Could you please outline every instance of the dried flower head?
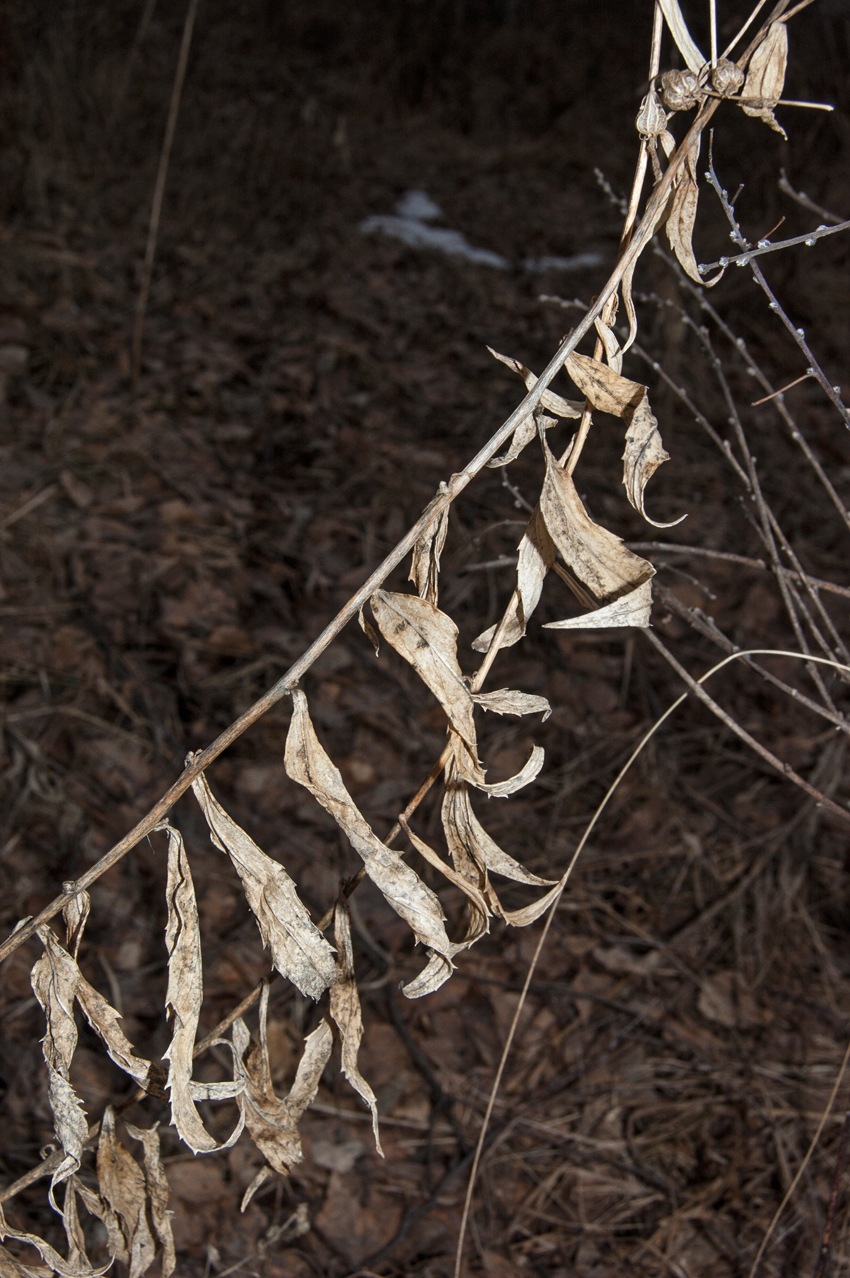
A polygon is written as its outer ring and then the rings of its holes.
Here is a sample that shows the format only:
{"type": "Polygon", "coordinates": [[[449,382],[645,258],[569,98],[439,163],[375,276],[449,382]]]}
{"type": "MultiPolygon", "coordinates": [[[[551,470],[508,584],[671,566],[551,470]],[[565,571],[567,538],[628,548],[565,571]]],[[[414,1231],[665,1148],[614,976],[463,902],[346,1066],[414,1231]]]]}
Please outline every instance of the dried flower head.
{"type": "Polygon", "coordinates": [[[725,58],[719,58],[711,73],[711,84],[715,91],[722,97],[729,97],[739,90],[744,81],[744,71],[734,62],[725,58]]]}
{"type": "Polygon", "coordinates": [[[660,82],[664,104],[671,112],[689,110],[698,105],[701,99],[701,92],[697,76],[691,70],[669,70],[660,77],[660,82]]]}

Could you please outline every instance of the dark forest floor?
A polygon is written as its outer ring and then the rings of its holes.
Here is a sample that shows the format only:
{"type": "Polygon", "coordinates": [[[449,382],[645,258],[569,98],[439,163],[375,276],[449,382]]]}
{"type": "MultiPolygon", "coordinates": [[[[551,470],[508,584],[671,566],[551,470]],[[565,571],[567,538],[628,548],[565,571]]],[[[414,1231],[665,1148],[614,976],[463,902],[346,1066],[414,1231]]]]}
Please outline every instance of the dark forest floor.
{"type": "MultiPolygon", "coordinates": [[[[618,193],[629,185],[651,6],[499,4],[221,4],[201,3],[167,190],[137,397],[130,394],[128,349],[151,193],[184,11],[156,11],[134,61],[127,61],[139,15],[133,5],[6,8],[0,204],[0,594],[2,710],[0,873],[3,936],[110,848],[180,773],[186,752],[204,746],[281,675],[518,400],[519,382],[487,353],[487,344],[540,370],[576,314],[539,301],[540,293],[590,299],[615,255],[621,217],[593,175],[597,165],[618,193]],[[567,274],[490,269],[357,231],[362,218],[389,212],[406,189],[424,189],[472,243],[509,258],[599,252],[605,265],[567,274]]],[[[554,921],[497,1103],[469,1241],[470,1271],[491,1277],[742,1276],[815,1131],[850,1034],[847,828],[758,759],[704,709],[687,703],[639,758],[594,834],[554,921]]],[[[450,1274],[468,1160],[538,929],[491,928],[437,995],[408,1003],[397,986],[421,966],[407,930],[367,883],[354,895],[355,953],[366,1025],[360,1067],[379,1095],[385,1161],[373,1153],[367,1114],[332,1064],[302,1125],[306,1159],[287,1181],[271,1181],[241,1217],[237,1206],[260,1161],[247,1137],[225,1154],[195,1160],[167,1129],[167,1107],[152,1100],[128,1112],[134,1123],[162,1121],[180,1275],[450,1274]]],[[[548,696],[551,719],[486,722],[481,747],[496,779],[518,770],[534,743],[547,749],[541,778],[511,800],[477,805],[491,835],[536,874],[557,878],[618,767],[683,685],[638,632],[544,632],[571,602],[552,575],[526,640],[499,656],[493,682],[548,696]]],[[[714,158],[748,234],[799,233],[819,221],[777,191],[779,173],[841,216],[850,208],[850,19],[818,3],[793,21],[788,96],[837,102],[836,114],[785,112],[788,145],[753,120],[720,120],[714,158]]],[[[385,648],[378,660],[355,624],[304,679],[317,728],[367,819],[383,835],[441,752],[445,720],[411,670],[385,648]]],[[[649,383],[670,461],[650,484],[647,504],[657,519],[689,518],[672,532],[649,528],[622,496],[620,425],[601,417],[576,477],[590,511],[628,541],[667,541],[766,560],[734,471],[651,367],[632,355],[625,372],[649,383]]],[[[260,846],[285,864],[317,918],[357,863],[332,822],[283,771],[288,700],[241,738],[209,772],[217,793],[260,846]]],[[[126,1035],[149,1057],[165,1050],[164,839],[156,835],[96,883],[82,969],[122,1013],[126,1035]]],[[[715,338],[772,506],[805,570],[846,590],[820,597],[837,631],[848,639],[846,529],[770,403],[722,335],[715,338]]],[[[798,648],[774,575],[753,565],[657,551],[655,630],[695,675],[723,655],[675,609],[700,608],[738,645],[798,648]]],[[[439,603],[460,625],[463,668],[474,670],[471,638],[498,618],[514,584],[511,566],[483,567],[513,554],[527,515],[492,469],[462,496],[452,513],[439,603]]],[[[204,936],[205,1033],[269,970],[252,915],[191,799],[174,809],[193,864],[204,936]]],[[[30,942],[4,966],[0,993],[4,1185],[32,1166],[52,1134],[39,1041],[44,1025],[28,979],[38,948],[30,942]]],[[[847,806],[846,736],[737,664],[713,681],[713,694],[750,732],[839,803],[847,806]]],[[[846,238],[766,260],[771,282],[847,399],[850,332],[846,238]]],[[[728,413],[707,357],[675,306],[706,322],[668,264],[647,253],[638,272],[642,344],[725,437],[728,413]]],[[[762,1264],[765,1276],[813,1269],[847,1099],[847,1084],[762,1264]]],[[[733,272],[709,297],[779,387],[806,370],[746,270],[733,272]]],[[[784,399],[842,500],[850,501],[850,437],[816,385],[805,381],[784,399]]],[[[273,986],[270,1032],[276,1082],[286,1085],[317,1010],[281,981],[273,986]]],[[[92,1121],[128,1087],[84,1027],[71,1075],[92,1121]]],[[[6,1205],[9,1223],[59,1239],[42,1181],[6,1205]]],[[[705,192],[697,239],[701,261],[729,251],[721,213],[705,192]]],[[[507,472],[522,498],[534,502],[543,475],[531,447],[507,472]]],[[[800,663],[775,658],[769,669],[815,698],[818,691],[800,663]]],[[[841,1190],[834,1258],[850,1265],[848,1200],[841,1190]]],[[[437,840],[438,805],[426,800],[417,825],[437,840]]],[[[847,686],[831,674],[824,680],[838,710],[847,709],[847,686]]],[[[220,1137],[233,1127],[227,1104],[209,1122],[220,1137]]],[[[452,888],[441,896],[455,926],[462,902],[452,888]]],[[[208,1057],[197,1077],[222,1077],[222,1062],[208,1057]]],[[[507,885],[509,906],[531,900],[528,889],[507,885]]]]}

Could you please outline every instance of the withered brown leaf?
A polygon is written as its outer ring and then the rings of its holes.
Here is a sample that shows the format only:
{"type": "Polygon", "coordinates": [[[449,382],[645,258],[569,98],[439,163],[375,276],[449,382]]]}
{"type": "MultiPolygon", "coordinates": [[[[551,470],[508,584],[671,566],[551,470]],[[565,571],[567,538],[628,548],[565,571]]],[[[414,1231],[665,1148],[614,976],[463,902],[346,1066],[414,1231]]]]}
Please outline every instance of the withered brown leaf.
{"type": "Polygon", "coordinates": [[[56,1186],[73,1174],[80,1166],[83,1144],[87,1137],[88,1127],[82,1104],[69,1080],[69,1072],[78,1039],[74,1010],[78,970],[69,955],[69,965],[57,960],[56,947],[58,943],[50,928],[46,927],[38,931],[46,950],[32,968],[31,980],[32,989],[45,1014],[46,1030],[42,1043],[43,1054],[48,1074],[48,1098],[54,1121],[54,1128],[65,1156],[52,1175],[49,1192],[51,1204],[58,1210],[53,1197],[56,1186]]]}
{"type": "Polygon", "coordinates": [[[155,1246],[147,1220],[146,1211],[147,1198],[144,1174],[130,1153],[117,1138],[113,1106],[107,1106],[102,1119],[96,1162],[100,1193],[119,1220],[124,1243],[124,1254],[121,1258],[128,1264],[131,1278],[138,1278],[146,1272],[155,1257],[155,1246]]]}
{"type": "Polygon", "coordinates": [[[125,1121],[125,1127],[131,1137],[141,1142],[143,1147],[144,1173],[151,1218],[156,1233],[163,1250],[161,1262],[162,1278],[169,1278],[176,1266],[175,1247],[171,1223],[171,1214],[168,1209],[170,1194],[169,1184],[161,1161],[158,1123],[151,1128],[138,1128],[125,1121]]]}
{"type": "MultiPolygon", "coordinates": [[[[100,1278],[112,1265],[112,1258],[104,1265],[96,1269],[92,1267],[84,1253],[81,1254],[73,1226],[73,1212],[75,1215],[74,1192],[73,1186],[69,1183],[66,1187],[66,1208],[63,1213],[63,1222],[66,1226],[66,1238],[69,1234],[69,1259],[65,1259],[48,1243],[36,1235],[9,1227],[0,1204],[0,1240],[11,1238],[29,1245],[38,1251],[51,1273],[57,1274],[62,1278],[100,1278]]],[[[29,1267],[19,1266],[27,1272],[29,1267]]]]}
{"type": "MultiPolygon", "coordinates": [[[[66,946],[76,960],[87,920],[90,912],[91,902],[89,893],[84,890],[77,893],[63,909],[63,916],[66,926],[66,946]]],[[[64,893],[73,890],[74,882],[65,882],[62,886],[64,893]]]]}
{"type": "Polygon", "coordinates": [[[329,1012],[341,1035],[341,1070],[351,1085],[371,1111],[373,1133],[377,1152],[383,1157],[379,1132],[377,1102],[374,1092],[358,1069],[358,1054],[363,1031],[360,999],[355,976],[349,907],[346,898],[341,894],[334,906],[334,936],[340,963],[340,975],[329,991],[329,1012]]]}
{"type": "MultiPolygon", "coordinates": [[[[680,264],[690,278],[699,283],[707,285],[699,271],[692,245],[692,239],[697,210],[699,192],[697,176],[697,167],[701,138],[698,134],[687,154],[685,163],[678,176],[674,191],[671,208],[666,224],[666,233],[670,244],[680,264]]],[[[717,283],[718,277],[709,283],[717,283]]]]}
{"type": "Polygon", "coordinates": [[[646,386],[624,377],[599,361],[580,354],[572,354],[566,364],[569,375],[586,396],[594,408],[623,418],[627,427],[625,441],[623,482],[629,502],[655,527],[672,527],[683,518],[665,523],[653,520],[647,515],[644,505],[644,491],[648,481],[661,464],[670,458],[663,446],[657,420],[651,410],[646,386]]]}
{"type": "Polygon", "coordinates": [[[437,698],[468,751],[470,769],[483,780],[483,774],[478,756],[472,699],[457,658],[457,627],[449,616],[424,599],[415,596],[378,590],[371,597],[371,609],[382,635],[415,670],[437,698]]]}
{"type": "Polygon", "coordinates": [[[509,714],[522,716],[535,713],[543,713],[545,721],[551,714],[551,705],[545,697],[509,689],[501,689],[486,693],[473,693],[473,701],[484,709],[500,715],[509,714]]]}
{"type": "MultiPolygon", "coordinates": [[[[195,1106],[196,1099],[211,1094],[208,1086],[192,1084],[194,1045],[203,996],[202,960],[199,919],[192,877],[181,834],[169,825],[165,825],[169,840],[166,895],[167,907],[166,946],[168,953],[168,977],[166,1007],[173,1019],[172,1040],[162,1059],[169,1061],[168,1088],[170,1095],[172,1121],[182,1139],[196,1153],[209,1153],[232,1146],[245,1123],[242,1114],[234,1132],[226,1143],[221,1145],[207,1132],[195,1106]]],[[[229,1085],[212,1085],[233,1097],[238,1089],[229,1085]]]]}
{"type": "MultiPolygon", "coordinates": [[[[518,547],[516,595],[511,605],[512,613],[500,646],[511,647],[525,635],[528,622],[539,601],[545,576],[555,562],[556,548],[551,538],[538,504],[518,547]]],[[[477,637],[472,644],[473,649],[480,652],[487,652],[496,630],[495,624],[477,637]]]]}
{"type": "Polygon", "coordinates": [[[274,964],[280,974],[293,982],[302,994],[318,999],[337,977],[337,969],[332,948],[312,921],[308,912],[298,896],[294,882],[280,863],[267,855],[229,815],[214,797],[205,776],[201,774],[191,785],[205,816],[214,845],[229,855],[240,877],[250,907],[255,916],[264,944],[270,948],[274,964]]]}
{"type": "Polygon", "coordinates": [[[600,608],[582,616],[544,624],[543,628],[560,630],[634,626],[645,627],[649,625],[652,599],[651,590],[651,583],[648,579],[631,592],[600,608]]]}
{"type": "MultiPolygon", "coordinates": [[[[450,507],[447,507],[428,527],[415,543],[413,551],[409,580],[413,582],[419,596],[426,599],[436,607],[438,600],[438,585],[440,566],[440,561],[448,530],[450,507]]],[[[439,490],[442,494],[447,491],[446,483],[441,482],[439,490]]]]}
{"type": "MultiPolygon", "coordinates": [[[[334,818],[362,859],[367,873],[393,909],[409,924],[418,940],[435,952],[438,960],[431,959],[426,970],[430,974],[424,984],[435,988],[451,974],[453,949],[444,928],[444,916],[438,899],[398,854],[380,841],[355,805],[344,784],[341,775],[318,740],[310,717],[306,696],[297,688],[293,693],[293,712],[286,743],[285,764],[288,775],[311,792],[318,801],[334,818]]],[[[422,986],[424,974],[403,988],[409,998],[430,991],[422,986]]]]}
{"type": "Polygon", "coordinates": [[[772,22],[768,28],[762,40],[751,56],[744,85],[741,94],[743,112],[749,116],[761,119],[787,140],[787,134],[775,118],[773,111],[782,95],[785,80],[788,52],[788,41],[787,28],[785,22],[772,22]]]}
{"type": "Polygon", "coordinates": [[[620,538],[591,520],[580,499],[571,476],[565,473],[547,448],[546,453],[546,476],[540,500],[540,505],[550,533],[565,561],[576,576],[599,601],[609,602],[630,591],[654,574],[652,565],[627,549],[620,538]]]}
{"type": "Polygon", "coordinates": [[[435,851],[412,831],[404,817],[400,815],[399,822],[414,847],[426,861],[439,871],[450,882],[459,888],[467,898],[469,909],[469,924],[463,941],[456,945],[457,951],[472,944],[489,930],[489,920],[490,911],[487,901],[479,888],[465,875],[446,864],[435,851]]]}

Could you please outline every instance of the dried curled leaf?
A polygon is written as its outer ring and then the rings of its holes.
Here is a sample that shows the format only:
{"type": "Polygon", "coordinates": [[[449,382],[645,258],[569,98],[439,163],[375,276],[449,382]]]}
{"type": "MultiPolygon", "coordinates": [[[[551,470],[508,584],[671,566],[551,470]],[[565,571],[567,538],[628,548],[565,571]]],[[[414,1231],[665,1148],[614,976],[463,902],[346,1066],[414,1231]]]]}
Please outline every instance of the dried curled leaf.
{"type": "Polygon", "coordinates": [[[500,715],[511,714],[523,716],[534,713],[544,713],[544,721],[551,715],[551,706],[546,698],[510,689],[502,689],[491,692],[473,694],[473,701],[484,709],[500,715]]]}
{"type": "Polygon", "coordinates": [[[380,655],[380,639],[378,634],[365,615],[363,607],[358,610],[358,620],[360,627],[374,649],[376,657],[380,655]]]}
{"type": "Polygon", "coordinates": [[[330,1014],[341,1035],[341,1070],[353,1088],[364,1101],[371,1112],[373,1133],[377,1152],[383,1157],[379,1134],[377,1101],[372,1089],[358,1069],[358,1053],[363,1031],[360,1000],[355,977],[349,908],[345,897],[341,895],[334,906],[334,936],[340,963],[340,975],[330,990],[329,1005],[330,1014]]]}
{"type": "Polygon", "coordinates": [[[163,1278],[169,1278],[176,1266],[175,1247],[171,1224],[171,1214],[168,1209],[170,1191],[167,1179],[161,1160],[158,1123],[151,1128],[138,1128],[125,1121],[126,1130],[132,1138],[141,1142],[143,1147],[144,1172],[151,1219],[158,1239],[162,1247],[161,1269],[163,1278]]]}
{"type": "Polygon", "coordinates": [[[472,808],[468,784],[458,770],[455,761],[450,759],[445,770],[446,782],[441,817],[447,844],[455,869],[471,883],[479,885],[496,913],[504,918],[504,914],[488,886],[488,872],[496,873],[514,881],[534,886],[548,886],[550,882],[531,873],[501,849],[481,825],[472,808]]]}
{"type": "Polygon", "coordinates": [[[338,976],[332,948],[312,921],[306,908],[298,896],[294,882],[280,863],[263,852],[250,837],[227,813],[212,794],[204,774],[192,782],[192,788],[205,816],[214,845],[229,855],[241,879],[248,903],[257,920],[263,943],[271,949],[274,964],[281,975],[292,981],[301,992],[317,1000],[338,976]]]}
{"type": "Polygon", "coordinates": [[[652,600],[651,591],[651,583],[648,579],[634,590],[599,609],[579,617],[544,624],[543,628],[560,630],[635,626],[646,628],[649,624],[652,600]]]}
{"type": "Polygon", "coordinates": [[[46,950],[32,968],[31,981],[32,989],[45,1014],[46,1030],[42,1043],[43,1054],[48,1074],[48,1098],[53,1117],[54,1128],[65,1156],[52,1175],[49,1192],[51,1204],[57,1210],[53,1196],[56,1187],[78,1170],[88,1129],[82,1103],[69,1081],[69,1072],[78,1038],[73,1011],[78,969],[68,955],[72,967],[57,959],[55,936],[48,927],[38,931],[46,950]]]}
{"type": "Polygon", "coordinates": [[[450,882],[460,889],[466,897],[469,909],[469,924],[462,942],[456,946],[457,951],[471,945],[489,930],[489,921],[490,911],[487,901],[479,888],[473,884],[469,878],[446,864],[433,849],[411,830],[406,819],[400,815],[399,823],[415,848],[425,860],[441,873],[450,882]]]}
{"type": "Polygon", "coordinates": [[[692,247],[692,238],[696,216],[699,191],[697,177],[697,165],[701,139],[698,134],[687,154],[686,161],[677,178],[670,212],[666,224],[666,231],[669,242],[680,264],[691,279],[704,284],[692,247]]]}
{"type": "Polygon", "coordinates": [[[601,317],[597,317],[594,323],[597,332],[603,345],[608,366],[617,374],[622,374],[623,353],[618,340],[611,327],[603,321],[601,317]]]}
{"type": "Polygon", "coordinates": [[[626,548],[620,538],[591,520],[580,499],[571,476],[565,473],[547,448],[546,453],[546,476],[540,500],[541,509],[552,537],[567,564],[576,576],[599,601],[609,602],[629,592],[653,575],[654,570],[650,564],[626,548]]]}
{"type": "Polygon", "coordinates": [[[470,769],[483,780],[483,772],[478,758],[472,699],[457,660],[457,628],[451,618],[426,600],[413,596],[376,590],[370,599],[372,611],[382,635],[417,672],[441,704],[455,730],[463,741],[468,752],[470,769]]]}
{"type": "MultiPolygon", "coordinates": [[[[557,418],[580,418],[584,406],[566,400],[558,394],[547,389],[542,394],[539,408],[521,420],[514,432],[507,452],[501,456],[490,460],[487,464],[490,468],[502,467],[513,461],[538,434],[557,425],[557,418]],[[555,417],[545,416],[541,409],[548,409],[555,417]]],[[[522,377],[528,391],[537,384],[537,377],[518,360],[502,355],[488,347],[494,357],[522,377]]]]}
{"type": "MultiPolygon", "coordinates": [[[[539,601],[545,576],[555,562],[556,550],[538,505],[533,514],[518,549],[516,593],[511,602],[511,614],[501,642],[502,647],[512,646],[525,635],[528,622],[539,601]]],[[[477,637],[472,644],[473,649],[480,652],[487,652],[496,630],[495,624],[477,637]]]]}
{"type": "MultiPolygon", "coordinates": [[[[244,1115],[227,1142],[220,1145],[205,1129],[194,1103],[209,1090],[192,1083],[193,1051],[203,996],[202,963],[199,920],[193,882],[181,835],[170,826],[165,826],[169,839],[166,897],[167,905],[166,946],[168,953],[168,980],[166,996],[166,1008],[173,1018],[172,1040],[162,1059],[169,1061],[168,1086],[171,1104],[171,1120],[183,1141],[196,1153],[210,1153],[232,1146],[244,1126],[244,1115]]],[[[237,1094],[232,1087],[229,1095],[237,1094]]]]}
{"type": "MultiPolygon", "coordinates": [[[[296,688],[293,692],[293,713],[287,737],[284,763],[290,778],[307,788],[336,821],[362,859],[367,873],[391,906],[411,927],[417,939],[435,953],[427,967],[428,978],[423,980],[425,972],[403,989],[407,997],[414,997],[438,987],[451,973],[453,948],[444,929],[444,916],[438,899],[399,855],[379,840],[349,795],[338,769],[333,764],[318,740],[310,717],[306,695],[296,688]]],[[[413,600],[426,606],[425,601],[413,600]]]]}
{"type": "MultiPolygon", "coordinates": [[[[304,1049],[290,1093],[287,1098],[277,1098],[272,1084],[267,1041],[268,985],[265,985],[260,1010],[260,1040],[256,1047],[250,1051],[250,1034],[241,1018],[234,1023],[232,1034],[234,1073],[241,1081],[240,1104],[245,1124],[253,1140],[274,1171],[287,1176],[293,1166],[302,1160],[302,1148],[298,1128],[298,1120],[314,1098],[325,1066],[330,1056],[333,1040],[329,1025],[324,1018],[313,1032],[306,1037],[304,1049]]],[[[254,1193],[262,1182],[256,1181],[254,1193]]]]}
{"type": "Polygon", "coordinates": [[[787,133],[776,120],[773,111],[782,95],[784,85],[788,52],[788,38],[786,24],[782,22],[772,22],[768,28],[762,40],[751,56],[743,89],[741,95],[743,112],[749,116],[761,119],[787,140],[787,133]]]}
{"type": "Polygon", "coordinates": [[[117,1257],[129,1266],[130,1278],[138,1278],[146,1272],[155,1258],[155,1246],[147,1220],[146,1205],[147,1198],[144,1174],[132,1156],[118,1139],[115,1130],[115,1116],[112,1106],[107,1106],[102,1119],[97,1154],[97,1170],[100,1193],[118,1219],[123,1239],[123,1253],[117,1257]]]}
{"type": "Polygon", "coordinates": [[[68,953],[49,929],[45,929],[43,938],[54,971],[61,972],[63,985],[78,1001],[91,1027],[101,1038],[112,1061],[148,1093],[161,1098],[165,1097],[165,1072],[161,1065],[137,1056],[132,1045],[119,1026],[120,1015],[111,1005],[83,976],[74,958],[68,953]]]}
{"type": "MultiPolygon", "coordinates": [[[[66,946],[76,960],[87,919],[90,913],[91,899],[88,891],[82,891],[77,893],[69,903],[63,908],[63,917],[66,927],[66,946]]],[[[75,886],[73,882],[66,882],[62,884],[63,892],[71,891],[75,886]]]]}
{"type": "MultiPolygon", "coordinates": [[[[426,599],[436,607],[438,600],[438,582],[441,556],[445,543],[448,530],[450,507],[447,507],[428,527],[414,545],[409,580],[413,582],[419,596],[426,599]]],[[[445,493],[448,487],[442,481],[439,488],[440,493],[445,493]]]]}
{"type": "Polygon", "coordinates": [[[565,365],[570,376],[587,397],[593,408],[622,417],[627,427],[625,443],[623,482],[629,502],[655,527],[671,527],[685,518],[664,523],[652,520],[646,513],[644,505],[644,491],[647,483],[658,467],[670,458],[662,444],[657,420],[651,410],[646,386],[623,377],[599,361],[580,354],[572,354],[565,365]]]}
{"type": "MultiPolygon", "coordinates": [[[[65,1209],[62,1214],[69,1247],[69,1256],[67,1261],[48,1243],[36,1235],[10,1228],[0,1205],[0,1240],[11,1238],[26,1244],[38,1251],[51,1273],[57,1274],[61,1278],[100,1278],[112,1265],[111,1259],[104,1265],[96,1269],[92,1267],[79,1243],[79,1228],[76,1218],[76,1195],[73,1187],[69,1182],[65,1192],[65,1209]]],[[[15,1262],[23,1272],[35,1272],[34,1268],[15,1262]]]]}

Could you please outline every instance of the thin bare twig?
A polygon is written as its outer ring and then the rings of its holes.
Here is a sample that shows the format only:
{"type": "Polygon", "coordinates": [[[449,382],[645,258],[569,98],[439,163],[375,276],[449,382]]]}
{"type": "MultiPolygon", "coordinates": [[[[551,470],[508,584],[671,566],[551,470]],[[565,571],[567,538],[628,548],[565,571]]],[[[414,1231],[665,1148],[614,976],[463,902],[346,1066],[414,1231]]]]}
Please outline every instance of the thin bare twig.
{"type": "Polygon", "coordinates": [[[712,263],[698,265],[701,274],[708,274],[713,270],[733,265],[749,265],[755,258],[797,245],[813,246],[816,241],[839,232],[850,229],[850,219],[831,226],[821,226],[816,229],[783,241],[771,242],[765,240],[759,241],[757,248],[749,248],[741,254],[728,257],[723,257],[712,263]]]}
{"type": "Polygon", "coordinates": [[[794,200],[803,207],[823,218],[829,225],[836,226],[842,223],[843,219],[816,203],[804,192],[795,190],[788,179],[784,168],[782,167],[780,179],[777,184],[780,190],[794,200]]]}
{"type": "Polygon", "coordinates": [[[155,181],[150,220],[131,345],[131,374],[133,396],[138,394],[141,366],[143,331],[151,282],[168,170],[191,44],[193,31],[199,0],[189,0],[170,102],[165,132],[155,181]]]}

